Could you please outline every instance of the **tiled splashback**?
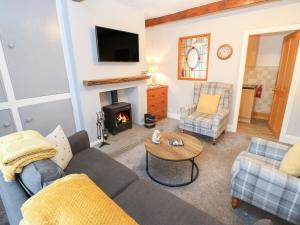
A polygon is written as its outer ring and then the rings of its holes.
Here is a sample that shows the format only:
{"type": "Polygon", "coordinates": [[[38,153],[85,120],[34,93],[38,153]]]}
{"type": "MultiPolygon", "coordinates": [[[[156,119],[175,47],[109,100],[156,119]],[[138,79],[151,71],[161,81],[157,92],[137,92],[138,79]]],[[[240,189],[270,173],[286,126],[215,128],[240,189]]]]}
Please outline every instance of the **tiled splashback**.
{"type": "Polygon", "coordinates": [[[245,84],[253,84],[262,85],[262,93],[261,98],[256,98],[255,107],[254,111],[257,112],[270,113],[271,111],[273,96],[273,90],[275,86],[278,71],[278,67],[274,67],[260,66],[261,67],[251,68],[246,68],[245,72],[244,81],[245,84]]]}

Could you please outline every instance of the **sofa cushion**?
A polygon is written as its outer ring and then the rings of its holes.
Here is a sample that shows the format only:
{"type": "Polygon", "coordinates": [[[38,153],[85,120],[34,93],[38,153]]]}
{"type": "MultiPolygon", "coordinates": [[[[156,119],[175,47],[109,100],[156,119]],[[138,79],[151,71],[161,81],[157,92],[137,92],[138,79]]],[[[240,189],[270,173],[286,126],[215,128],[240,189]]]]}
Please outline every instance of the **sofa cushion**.
{"type": "Polygon", "coordinates": [[[123,165],[113,159],[101,151],[94,148],[91,148],[75,154],[69,163],[65,171],[67,174],[78,173],[83,173],[89,176],[105,193],[111,197],[113,197],[124,189],[135,180],[138,178],[136,174],[123,165]]]}
{"type": "Polygon", "coordinates": [[[289,175],[297,177],[300,177],[300,141],[298,141],[294,146],[289,149],[281,162],[280,166],[280,170],[289,175]]]}
{"type": "Polygon", "coordinates": [[[50,144],[51,143],[54,145],[58,152],[58,154],[52,158],[53,161],[63,169],[65,169],[67,166],[73,155],[72,152],[68,139],[65,134],[61,126],[59,125],[58,125],[55,130],[45,137],[49,140],[50,144]]]}
{"type": "Polygon", "coordinates": [[[51,160],[47,159],[48,160],[41,160],[33,162],[24,167],[22,172],[17,176],[18,180],[26,192],[31,196],[38,192],[44,187],[50,184],[54,181],[64,176],[64,172],[63,171],[56,163],[51,160]]]}
{"type": "Polygon", "coordinates": [[[210,114],[215,114],[217,111],[220,99],[220,95],[212,95],[201,93],[200,96],[197,108],[197,111],[201,113],[210,114]]]}
{"type": "Polygon", "coordinates": [[[129,186],[113,200],[141,225],[167,225],[165,224],[180,225],[186,224],[193,225],[221,225],[223,224],[202,211],[197,209],[189,204],[170,193],[155,186],[143,180],[137,180],[129,186]]]}
{"type": "Polygon", "coordinates": [[[185,118],[185,124],[190,125],[194,127],[197,127],[206,129],[210,129],[212,128],[213,120],[213,116],[215,115],[202,113],[195,111],[197,112],[192,113],[192,114],[185,118]]]}

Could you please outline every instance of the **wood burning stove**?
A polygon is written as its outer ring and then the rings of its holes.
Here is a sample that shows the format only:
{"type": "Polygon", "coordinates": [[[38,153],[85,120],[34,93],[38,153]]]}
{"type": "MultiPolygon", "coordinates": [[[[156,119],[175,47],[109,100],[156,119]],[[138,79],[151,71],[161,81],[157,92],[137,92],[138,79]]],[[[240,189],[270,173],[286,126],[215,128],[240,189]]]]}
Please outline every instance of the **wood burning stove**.
{"type": "Polygon", "coordinates": [[[131,104],[129,103],[122,102],[118,102],[118,98],[117,91],[111,91],[112,103],[111,105],[104,106],[103,109],[105,116],[105,126],[109,131],[111,133],[114,135],[124,130],[132,128],[132,121],[131,104]]]}

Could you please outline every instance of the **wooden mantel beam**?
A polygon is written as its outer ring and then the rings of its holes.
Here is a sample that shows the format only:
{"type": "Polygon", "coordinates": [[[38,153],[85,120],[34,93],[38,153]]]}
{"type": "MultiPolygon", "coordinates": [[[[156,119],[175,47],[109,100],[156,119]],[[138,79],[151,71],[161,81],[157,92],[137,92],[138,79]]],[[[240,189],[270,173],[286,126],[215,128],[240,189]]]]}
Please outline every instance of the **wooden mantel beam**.
{"type": "Polygon", "coordinates": [[[136,76],[131,76],[123,77],[109,78],[105,79],[87,80],[83,80],[83,85],[86,86],[93,86],[98,85],[111,84],[127,82],[135,81],[146,80],[150,78],[152,76],[148,75],[140,75],[136,76]]]}
{"type": "Polygon", "coordinates": [[[216,2],[185,10],[171,14],[155,18],[145,20],[145,27],[149,27],[165,23],[181,20],[194,17],[205,15],[231,9],[250,6],[263,3],[274,1],[275,0],[221,0],[223,1],[218,1],[216,2]]]}

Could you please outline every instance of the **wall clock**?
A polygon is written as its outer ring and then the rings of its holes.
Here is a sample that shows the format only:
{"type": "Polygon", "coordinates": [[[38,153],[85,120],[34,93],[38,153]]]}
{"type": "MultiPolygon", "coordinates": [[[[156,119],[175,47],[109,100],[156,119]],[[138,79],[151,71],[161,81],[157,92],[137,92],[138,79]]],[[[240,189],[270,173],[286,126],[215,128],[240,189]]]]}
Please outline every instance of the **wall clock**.
{"type": "Polygon", "coordinates": [[[230,58],[233,53],[233,49],[231,45],[227,44],[224,44],[222,45],[218,48],[217,53],[218,58],[222,60],[226,60],[226,59],[230,58]]]}

